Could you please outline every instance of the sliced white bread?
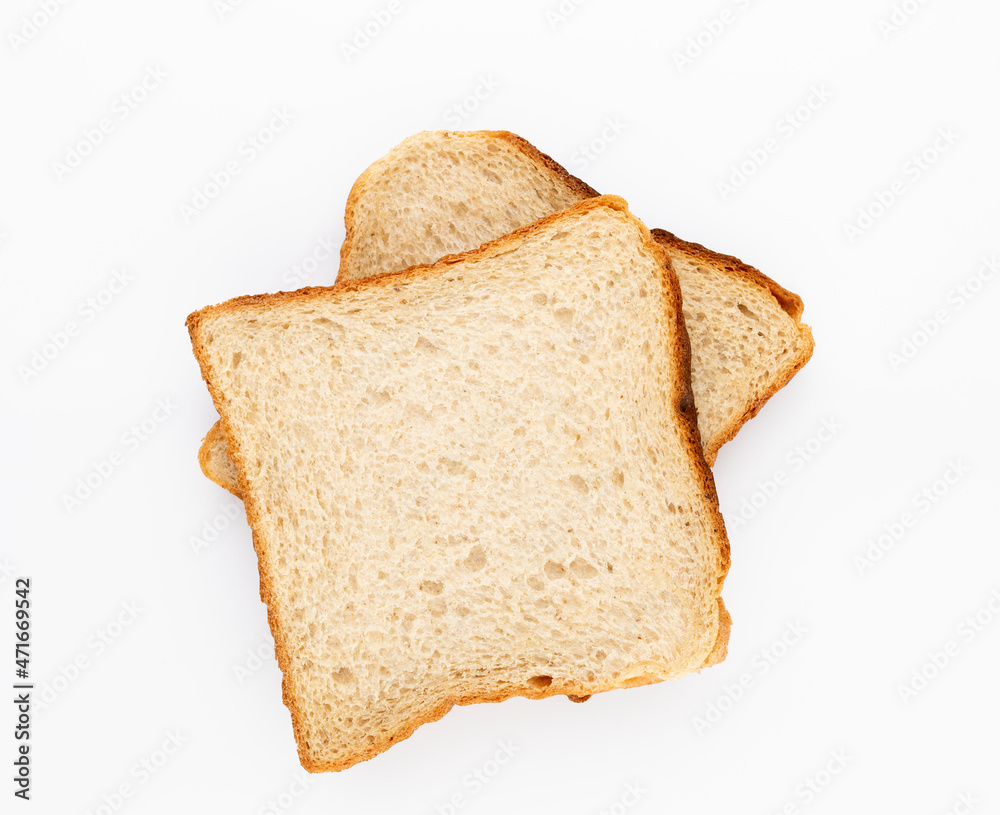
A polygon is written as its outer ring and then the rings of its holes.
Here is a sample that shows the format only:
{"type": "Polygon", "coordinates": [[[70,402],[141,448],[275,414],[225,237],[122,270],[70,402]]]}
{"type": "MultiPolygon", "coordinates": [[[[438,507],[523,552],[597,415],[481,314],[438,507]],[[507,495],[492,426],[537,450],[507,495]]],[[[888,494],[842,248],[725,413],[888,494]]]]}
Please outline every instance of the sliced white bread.
{"type": "Polygon", "coordinates": [[[678,677],[718,660],[724,652],[730,623],[719,596],[730,556],[711,471],[704,460],[690,391],[689,352],[677,283],[665,252],[619,198],[609,196],[583,202],[470,252],[394,274],[295,292],[242,298],[197,312],[187,319],[193,347],[221,418],[252,528],[265,600],[302,765],[311,771],[341,770],[381,752],[456,705],[565,694],[574,697],[678,677]]]}

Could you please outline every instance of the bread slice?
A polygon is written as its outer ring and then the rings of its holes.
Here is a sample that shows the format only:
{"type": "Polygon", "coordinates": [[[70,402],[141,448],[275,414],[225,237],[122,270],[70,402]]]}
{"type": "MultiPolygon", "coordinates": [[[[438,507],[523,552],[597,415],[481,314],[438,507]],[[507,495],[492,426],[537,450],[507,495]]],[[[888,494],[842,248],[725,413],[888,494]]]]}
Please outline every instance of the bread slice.
{"type": "MultiPolygon", "coordinates": [[[[511,133],[487,131],[463,132],[423,132],[405,140],[361,175],[349,195],[345,217],[347,236],[342,248],[339,281],[364,278],[434,261],[444,255],[466,251],[598,193],[523,139],[511,133]]],[[[692,380],[706,458],[713,465],[718,451],[808,360],[814,347],[810,329],[801,322],[802,300],[756,270],[736,259],[681,240],[660,229],[652,232],[671,257],[680,280],[692,350],[692,380]]],[[[200,456],[203,471],[212,480],[238,495],[219,429],[207,437],[200,456]]]]}
{"type": "Polygon", "coordinates": [[[585,201],[470,252],[395,274],[295,292],[241,298],[197,312],[187,319],[192,344],[221,419],[242,490],[259,562],[261,582],[301,761],[308,771],[341,770],[374,756],[456,705],[565,694],[575,697],[678,677],[712,663],[724,653],[729,621],[719,597],[730,554],[710,469],[703,458],[689,381],[689,353],[677,285],[665,253],[619,197],[585,201]]]}

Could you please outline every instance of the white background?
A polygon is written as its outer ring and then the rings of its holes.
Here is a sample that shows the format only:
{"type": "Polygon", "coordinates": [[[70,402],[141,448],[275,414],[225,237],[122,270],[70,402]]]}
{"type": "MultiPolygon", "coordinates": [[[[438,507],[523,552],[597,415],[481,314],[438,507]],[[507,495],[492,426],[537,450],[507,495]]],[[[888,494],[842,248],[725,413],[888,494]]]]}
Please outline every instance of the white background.
{"type": "MultiPolygon", "coordinates": [[[[890,33],[891,2],[710,1],[670,3],[401,0],[389,22],[353,55],[343,49],[386,3],[248,0],[230,11],[211,0],[70,2],[47,14],[40,0],[8,0],[0,11],[0,268],[2,275],[3,538],[0,547],[0,685],[13,684],[13,585],[17,575],[33,578],[33,679],[51,703],[34,713],[32,803],[12,802],[13,706],[2,705],[0,754],[3,812],[230,812],[354,813],[445,812],[458,792],[463,813],[877,812],[946,813],[971,793],[977,812],[999,812],[1000,606],[996,499],[999,280],[982,271],[1000,252],[1000,53],[996,50],[1000,7],[986,0],[907,2],[902,25],[890,33]],[[622,195],[645,222],[742,258],[803,297],[818,346],[811,362],[720,454],[714,473],[731,536],[733,566],[723,592],[735,621],[727,662],[678,682],[605,694],[579,706],[560,698],[459,708],[374,760],[298,787],[299,766],[258,590],[255,558],[242,514],[196,554],[193,541],[236,500],[201,476],[195,454],[215,415],[189,347],[183,319],[193,310],[233,296],[288,288],[288,273],[327,240],[340,247],[344,199],[358,173],[409,133],[438,128],[515,130],[601,191],[622,195]],[[241,173],[188,223],[181,207],[233,159],[241,173]],[[63,497],[117,451],[121,465],[73,512],[63,497]],[[724,196],[718,184],[769,137],[776,148],[735,192],[724,196]],[[251,162],[241,144],[266,125],[277,107],[294,118],[251,162]],[[858,237],[845,230],[897,180],[902,194],[858,237]],[[120,99],[152,69],[167,74],[126,117],[120,99]],[[865,550],[906,512],[913,522],[874,562],[865,550]],[[474,780],[506,740],[516,747],[513,758],[477,790],[474,780]],[[153,415],[158,399],[176,405],[148,437],[136,443],[130,429],[153,415]],[[116,269],[132,278],[97,314],[87,311],[116,269]],[[183,744],[150,777],[140,770],[172,734],[183,744]],[[807,101],[814,86],[830,97],[791,126],[778,124],[807,101]],[[106,117],[111,130],[92,151],[75,146],[106,117]],[[62,349],[46,348],[71,320],[80,328],[62,349]],[[676,59],[698,36],[707,46],[686,65],[676,59]],[[916,693],[903,692],[917,670],[936,675],[916,693]],[[833,777],[821,773],[839,751],[846,765],[833,777]],[[49,351],[41,370],[24,375],[35,354],[49,351]],[[926,663],[953,642],[943,668],[926,663]],[[912,160],[931,147],[925,170],[912,160]]],[[[338,268],[333,257],[318,264],[307,283],[331,283],[338,268]]]]}

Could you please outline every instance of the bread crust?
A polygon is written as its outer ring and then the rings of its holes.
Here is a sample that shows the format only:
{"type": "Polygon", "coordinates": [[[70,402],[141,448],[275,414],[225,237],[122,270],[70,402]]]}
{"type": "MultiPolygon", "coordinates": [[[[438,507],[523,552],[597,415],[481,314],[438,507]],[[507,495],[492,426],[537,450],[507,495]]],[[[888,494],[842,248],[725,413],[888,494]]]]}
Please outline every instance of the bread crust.
{"type": "Polygon", "coordinates": [[[670,252],[682,254],[765,289],[794,321],[798,336],[798,341],[787,361],[773,372],[768,387],[761,395],[745,403],[743,411],[705,443],[705,458],[713,466],[719,451],[724,444],[734,438],[741,428],[757,414],[773,395],[780,391],[811,358],[814,348],[814,341],[810,327],[801,321],[803,302],[799,296],[789,291],[753,267],[732,256],[715,252],[699,244],[682,240],[666,230],[654,229],[650,231],[655,239],[670,252]]]}
{"type": "Polygon", "coordinates": [[[728,615],[718,598],[730,563],[729,545],[718,501],[713,474],[703,455],[690,383],[690,349],[684,327],[679,285],[667,254],[642,223],[630,213],[624,200],[615,196],[593,197],[470,251],[445,257],[438,262],[372,278],[345,281],[332,287],[312,287],[298,291],[240,297],[191,313],[186,322],[196,359],[221,418],[222,430],[229,442],[229,453],[235,464],[258,559],[261,598],[267,606],[269,624],[274,638],[276,657],[283,676],[283,700],[290,713],[301,765],[310,772],[339,771],[371,758],[411,735],[421,725],[441,718],[455,705],[503,701],[516,696],[538,699],[559,695],[582,697],[609,690],[651,683],[688,672],[682,667],[668,672],[651,670],[624,681],[599,686],[556,680],[546,688],[518,687],[491,694],[458,694],[446,699],[375,744],[360,749],[340,761],[321,760],[310,752],[302,713],[297,706],[296,679],[291,664],[288,641],[277,614],[277,598],[273,595],[271,555],[257,530],[262,516],[256,494],[249,488],[247,463],[237,435],[233,432],[229,407],[223,394],[216,385],[202,334],[207,317],[250,307],[271,305],[289,300],[300,300],[399,285],[445,273],[454,264],[494,254],[556,221],[604,207],[626,214],[642,230],[644,248],[658,259],[666,301],[675,316],[676,344],[668,342],[666,347],[675,347],[671,400],[705,499],[705,519],[718,546],[716,567],[717,585],[708,595],[713,608],[702,611],[713,625],[700,668],[712,663],[713,656],[724,652],[729,629],[728,615]]]}
{"type": "Polygon", "coordinates": [[[719,253],[709,249],[700,244],[683,240],[667,230],[655,228],[650,231],[656,239],[670,251],[671,248],[710,264],[734,276],[742,278],[763,288],[768,289],[784,310],[797,321],[801,318],[804,306],[800,296],[786,289],[754,267],[750,266],[734,256],[719,253]]]}
{"type": "Polygon", "coordinates": [[[227,473],[222,472],[218,463],[219,457],[225,457],[229,460],[228,455],[219,451],[223,448],[228,449],[228,444],[222,429],[221,422],[217,421],[210,429],[204,438],[199,448],[198,457],[199,464],[203,473],[207,478],[228,491],[236,497],[242,499],[243,495],[238,483],[232,480],[227,473]]]}
{"type": "Polygon", "coordinates": [[[722,599],[721,595],[718,599],[719,613],[719,630],[717,639],[714,647],[702,667],[705,668],[721,663],[726,657],[728,653],[728,645],[730,637],[732,625],[732,618],[722,599]]]}

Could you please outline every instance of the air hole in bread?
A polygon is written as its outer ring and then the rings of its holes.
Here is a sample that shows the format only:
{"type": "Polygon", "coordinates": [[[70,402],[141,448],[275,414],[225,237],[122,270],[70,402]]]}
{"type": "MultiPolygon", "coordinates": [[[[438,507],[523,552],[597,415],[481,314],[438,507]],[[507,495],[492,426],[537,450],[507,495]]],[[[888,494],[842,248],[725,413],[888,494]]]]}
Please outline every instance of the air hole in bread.
{"type": "Polygon", "coordinates": [[[598,570],[592,566],[589,562],[582,558],[575,558],[570,564],[570,569],[575,576],[584,579],[590,579],[598,575],[598,570]]]}
{"type": "Polygon", "coordinates": [[[483,568],[486,563],[486,555],[482,545],[477,545],[472,550],[463,563],[464,567],[470,571],[477,571],[483,568]]]}
{"type": "Polygon", "coordinates": [[[540,675],[529,678],[528,683],[530,686],[536,689],[541,689],[549,687],[552,682],[552,676],[540,675]]]}
{"type": "Polygon", "coordinates": [[[562,564],[554,561],[547,561],[544,567],[544,571],[547,577],[553,580],[561,578],[565,575],[566,569],[562,564]]]}

